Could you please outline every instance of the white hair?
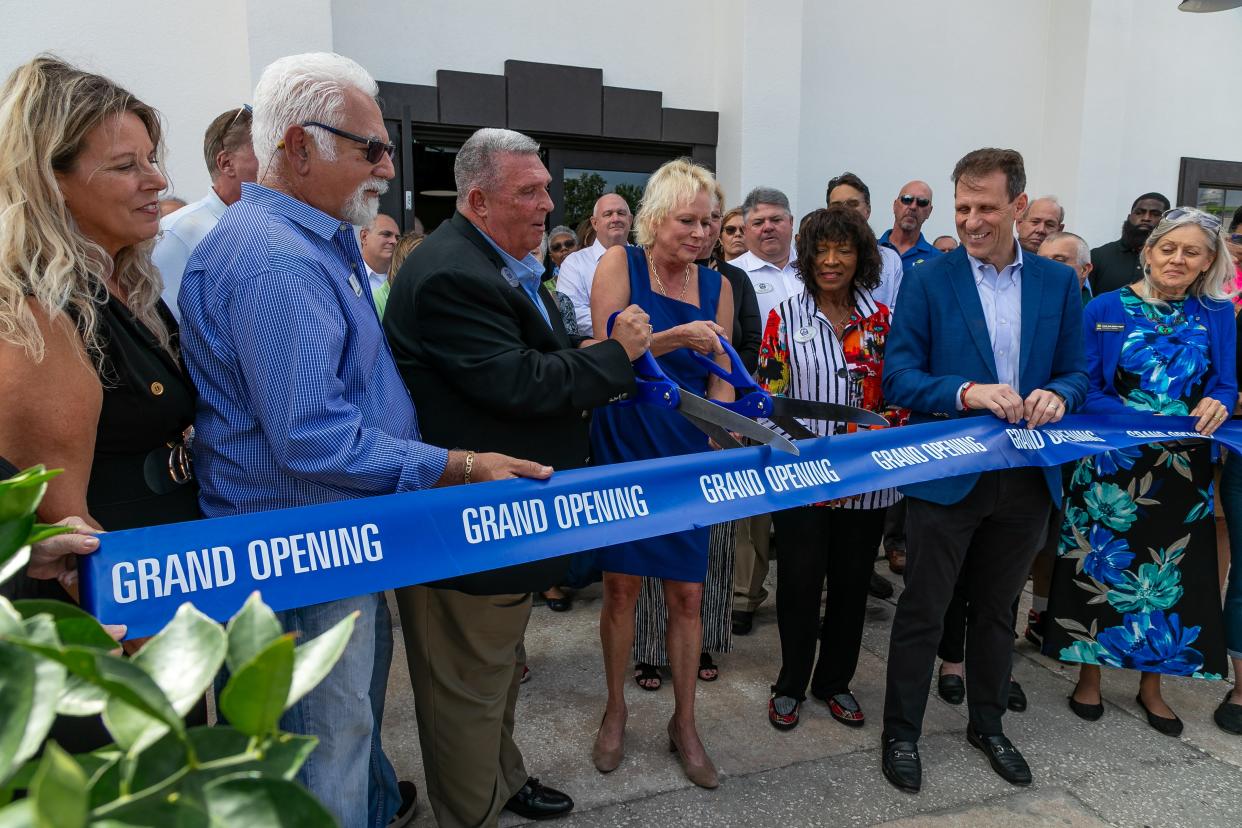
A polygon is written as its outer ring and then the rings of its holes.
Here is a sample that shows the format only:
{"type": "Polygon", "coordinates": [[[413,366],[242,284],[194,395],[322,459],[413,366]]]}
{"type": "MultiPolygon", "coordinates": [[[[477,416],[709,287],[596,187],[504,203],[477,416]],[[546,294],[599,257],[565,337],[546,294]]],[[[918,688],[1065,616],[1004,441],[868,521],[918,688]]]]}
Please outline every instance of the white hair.
{"type": "MultiPolygon", "coordinates": [[[[355,88],[373,98],[379,93],[377,83],[363,67],[351,59],[335,53],[319,52],[287,56],[274,61],[265,68],[254,91],[252,127],[252,146],[261,171],[268,168],[287,129],[311,121],[318,121],[335,127],[340,125],[346,89],[355,88]]],[[[322,130],[315,129],[308,132],[321,154],[328,160],[335,158],[335,146],[331,135],[322,130]]]]}
{"type": "Polygon", "coordinates": [[[1059,212],[1058,223],[1064,224],[1065,214],[1065,209],[1058,199],[1056,195],[1044,195],[1029,201],[1027,206],[1019,218],[1023,219],[1027,218],[1033,205],[1039,201],[1045,201],[1049,202],[1057,208],[1059,212]]]}
{"type": "Polygon", "coordinates": [[[465,208],[470,190],[477,188],[486,192],[493,191],[498,183],[497,173],[499,165],[498,156],[506,154],[538,154],[539,144],[528,136],[516,131],[499,128],[483,128],[476,131],[457,152],[454,164],[454,176],[457,192],[457,208],[465,208]]]}
{"type": "Polygon", "coordinates": [[[1077,263],[1079,267],[1092,263],[1090,248],[1084,239],[1080,236],[1071,232],[1065,231],[1060,231],[1050,235],[1044,240],[1043,244],[1059,241],[1063,239],[1073,239],[1075,247],[1077,263]]]}

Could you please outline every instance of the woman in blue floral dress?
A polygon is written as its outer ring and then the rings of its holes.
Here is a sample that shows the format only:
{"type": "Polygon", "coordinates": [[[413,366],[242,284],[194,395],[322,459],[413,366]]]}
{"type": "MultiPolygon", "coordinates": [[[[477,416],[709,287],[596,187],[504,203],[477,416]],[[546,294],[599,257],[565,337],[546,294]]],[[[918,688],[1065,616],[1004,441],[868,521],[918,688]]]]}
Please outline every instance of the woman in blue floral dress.
{"type": "MultiPolygon", "coordinates": [[[[1044,653],[1083,666],[1069,706],[1080,717],[1093,721],[1101,716],[1100,665],[1142,670],[1137,700],[1152,727],[1171,736],[1181,733],[1182,723],[1161,697],[1161,675],[1218,678],[1226,670],[1213,509],[1211,447],[1196,440],[1184,444],[1155,444],[1109,452],[1080,460],[1071,480],[1050,601],[1044,653]]],[[[1194,415],[1196,431],[1208,435],[1227,419],[1237,401],[1234,318],[1222,289],[1228,271],[1219,219],[1191,208],[1169,210],[1144,245],[1144,279],[1091,301],[1083,315],[1091,389],[1084,410],[1092,414],[1194,415]]]]}

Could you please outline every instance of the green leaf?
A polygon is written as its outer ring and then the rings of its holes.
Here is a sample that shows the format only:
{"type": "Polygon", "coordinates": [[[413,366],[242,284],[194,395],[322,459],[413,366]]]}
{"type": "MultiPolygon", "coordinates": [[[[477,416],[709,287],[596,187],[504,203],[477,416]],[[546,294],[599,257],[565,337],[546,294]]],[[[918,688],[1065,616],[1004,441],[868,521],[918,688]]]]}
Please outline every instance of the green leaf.
{"type": "Polygon", "coordinates": [[[12,804],[0,810],[0,828],[36,828],[36,823],[34,803],[29,798],[12,804]]]}
{"type": "Polygon", "coordinates": [[[267,828],[299,828],[307,826],[337,826],[335,819],[310,793],[296,783],[284,780],[240,776],[224,778],[209,784],[204,790],[206,804],[213,823],[230,826],[235,825],[260,826],[267,828]]]}
{"type": "MultiPolygon", "coordinates": [[[[73,645],[56,648],[16,639],[13,643],[35,654],[59,661],[72,673],[105,690],[110,695],[105,717],[114,704],[140,712],[179,733],[184,735],[184,724],[154,680],[141,668],[127,660],[95,649],[73,645]]],[[[129,749],[140,733],[135,733],[133,726],[123,722],[120,734],[109,725],[110,731],[122,748],[129,749]]]]}
{"type": "Polygon", "coordinates": [[[0,482],[0,523],[28,515],[32,515],[45,494],[48,482],[60,474],[62,470],[46,470],[44,466],[38,465],[25,470],[7,479],[0,482]]]}
{"type": "Polygon", "coordinates": [[[27,541],[35,522],[34,513],[0,521],[0,562],[5,562],[28,545],[27,541]]]}
{"type": "Polygon", "coordinates": [[[69,674],[57,705],[57,714],[74,717],[94,716],[103,712],[108,696],[105,690],[76,675],[69,674]]]}
{"type": "Polygon", "coordinates": [[[243,606],[227,625],[228,649],[226,662],[230,671],[236,671],[282,634],[283,630],[274,612],[262,600],[257,590],[250,595],[243,606]]]}
{"type": "Polygon", "coordinates": [[[44,524],[36,522],[31,529],[31,533],[27,539],[27,543],[31,545],[50,538],[61,535],[71,533],[76,531],[74,526],[55,524],[44,524]]]}
{"type": "Polygon", "coordinates": [[[224,661],[227,644],[225,633],[221,626],[200,612],[187,602],[180,606],[171,622],[159,633],[147,642],[132,658],[132,662],[146,671],[165,694],[178,714],[184,716],[192,709],[213,681],[224,661]]]}
{"type": "Polygon", "coordinates": [[[76,762],[54,742],[49,742],[44,752],[42,761],[34,777],[30,790],[30,797],[35,803],[37,823],[41,828],[82,828],[86,825],[87,813],[87,776],[76,762]]]}
{"type": "Polygon", "coordinates": [[[284,706],[286,710],[321,682],[328,674],[340,658],[352,634],[359,613],[355,611],[344,618],[330,629],[314,639],[296,648],[292,681],[284,706]]]}
{"type": "Polygon", "coordinates": [[[294,646],[292,635],[283,635],[266,647],[231,676],[218,701],[219,708],[231,725],[240,731],[252,736],[264,736],[276,730],[277,723],[285,708],[285,702],[289,694],[294,666],[294,646]]]}
{"type": "Polygon", "coordinates": [[[118,645],[106,632],[96,619],[77,606],[63,601],[33,599],[16,601],[13,606],[23,617],[28,619],[40,614],[50,615],[54,621],[58,639],[62,644],[92,647],[106,651],[114,650],[118,645]]]}
{"type": "Polygon", "coordinates": [[[30,550],[29,546],[24,546],[9,558],[0,553],[0,583],[3,583],[11,578],[19,572],[23,570],[28,563],[30,558],[30,550]]]}
{"type": "MultiPolygon", "coordinates": [[[[204,805],[193,798],[183,795],[182,790],[191,772],[186,768],[161,785],[96,807],[92,814],[91,828],[99,828],[104,825],[129,828],[211,828],[204,805]]],[[[238,826],[250,826],[256,823],[244,820],[238,826]]]]}
{"type": "MultiPolygon", "coordinates": [[[[36,754],[50,730],[55,718],[57,703],[66,679],[66,668],[58,662],[49,659],[34,657],[34,681],[31,707],[25,719],[25,733],[21,744],[12,760],[14,764],[22,763],[36,754]]],[[[56,647],[58,643],[54,624],[50,616],[40,615],[23,622],[25,640],[56,647]]]]}
{"type": "Polygon", "coordinates": [[[34,701],[33,697],[35,682],[35,659],[33,655],[10,643],[0,641],[0,711],[4,711],[0,718],[0,782],[6,779],[21,762],[15,760],[24,737],[26,721],[29,717],[34,701]]]}

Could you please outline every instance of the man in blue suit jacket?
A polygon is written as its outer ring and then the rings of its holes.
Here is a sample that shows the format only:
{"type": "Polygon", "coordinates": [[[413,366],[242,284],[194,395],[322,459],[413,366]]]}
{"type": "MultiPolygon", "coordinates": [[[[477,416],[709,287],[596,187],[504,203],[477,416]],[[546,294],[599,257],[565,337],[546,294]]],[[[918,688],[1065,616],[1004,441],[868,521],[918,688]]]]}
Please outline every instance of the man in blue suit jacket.
{"type": "MultiPolygon", "coordinates": [[[[956,224],[963,246],[914,270],[905,281],[886,350],[884,396],[891,404],[912,409],[911,422],[989,414],[1031,428],[1058,420],[1083,402],[1087,388],[1081,329],[1081,306],[1076,277],[1069,267],[1023,252],[1014,238],[1014,221],[1027,204],[1022,156],[1014,150],[982,149],[966,154],[954,169],[956,224]]],[[[881,767],[889,781],[903,790],[917,791],[922,783],[918,745],[945,610],[961,575],[969,607],[966,660],[970,743],[983,751],[998,774],[1013,784],[1029,784],[1032,776],[1024,759],[1003,734],[1002,722],[1008,691],[1012,629],[1011,607],[1023,584],[1054,503],[1061,502],[1059,469],[1022,468],[950,477],[902,488],[908,499],[906,584],[892,626],[881,767]]]]}

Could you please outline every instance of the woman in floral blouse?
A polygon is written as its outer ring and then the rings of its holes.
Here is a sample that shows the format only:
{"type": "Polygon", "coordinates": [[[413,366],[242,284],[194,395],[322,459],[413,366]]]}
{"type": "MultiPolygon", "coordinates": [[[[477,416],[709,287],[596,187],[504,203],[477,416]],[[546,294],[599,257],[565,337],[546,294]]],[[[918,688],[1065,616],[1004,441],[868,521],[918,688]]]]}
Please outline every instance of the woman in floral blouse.
{"type": "MultiPolygon", "coordinates": [[[[777,581],[777,616],[783,662],[768,705],[769,722],[782,731],[796,726],[809,682],[812,695],[826,703],[833,718],[851,727],[864,724],[864,712],[849,688],[857,665],[870,576],[883,530],[885,511],[901,496],[890,488],[839,501],[785,510],[772,516],[781,542],[777,581]],[[820,600],[827,578],[827,609],[820,624],[820,600]]],[[[814,211],[802,220],[795,259],[805,289],[783,302],[769,314],[759,355],[758,380],[769,393],[802,399],[859,406],[885,414],[881,390],[884,352],[890,321],[890,309],[873,298],[872,291],[879,285],[880,259],[874,234],[856,211],[841,205],[814,211]]],[[[846,432],[841,424],[805,420],[804,425],[819,436],[846,432]]]]}
{"type": "MultiPolygon", "coordinates": [[[[1161,698],[1162,674],[1220,679],[1225,663],[1213,506],[1211,447],[1206,442],[1154,444],[1109,452],[1080,460],[1071,480],[1046,625],[1045,653],[1083,665],[1069,705],[1078,716],[1093,721],[1102,715],[1099,665],[1142,670],[1137,700],[1152,727],[1168,735],[1180,735],[1183,723],[1161,698]]],[[[1232,414],[1237,396],[1234,317],[1223,287],[1232,272],[1219,219],[1192,208],[1167,211],[1143,249],[1144,277],[1133,284],[1094,299],[1083,312],[1090,383],[1085,413],[1123,415],[1137,412],[1196,417],[1195,430],[1209,435],[1232,414]]]]}

